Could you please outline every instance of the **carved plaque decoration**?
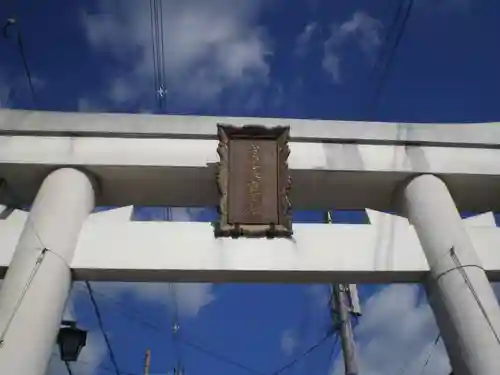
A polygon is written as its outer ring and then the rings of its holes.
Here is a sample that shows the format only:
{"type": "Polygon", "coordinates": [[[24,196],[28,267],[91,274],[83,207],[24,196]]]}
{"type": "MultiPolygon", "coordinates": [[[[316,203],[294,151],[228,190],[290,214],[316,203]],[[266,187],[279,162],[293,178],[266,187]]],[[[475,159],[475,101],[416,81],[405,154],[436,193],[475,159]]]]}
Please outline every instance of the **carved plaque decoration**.
{"type": "Polygon", "coordinates": [[[288,141],[289,135],[289,127],[278,127],[268,128],[256,125],[249,125],[242,127],[235,127],[230,125],[218,124],[218,131],[219,142],[218,151],[220,161],[218,167],[217,181],[220,194],[219,215],[219,220],[215,227],[215,235],[237,237],[241,236],[252,237],[288,237],[292,235],[291,206],[288,195],[291,184],[287,161],[289,153],[288,141]]]}

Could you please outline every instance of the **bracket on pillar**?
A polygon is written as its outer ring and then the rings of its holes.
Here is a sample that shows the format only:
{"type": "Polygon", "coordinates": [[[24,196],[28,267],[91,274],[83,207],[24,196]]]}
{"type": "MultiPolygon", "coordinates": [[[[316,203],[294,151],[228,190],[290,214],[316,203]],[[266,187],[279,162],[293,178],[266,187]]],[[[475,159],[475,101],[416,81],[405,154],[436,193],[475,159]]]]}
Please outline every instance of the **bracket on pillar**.
{"type": "Polygon", "coordinates": [[[219,215],[219,220],[215,225],[215,236],[248,237],[288,237],[292,236],[291,205],[288,195],[291,185],[291,180],[287,160],[290,151],[288,145],[289,127],[279,127],[268,128],[257,125],[248,125],[240,128],[229,125],[218,124],[219,145],[217,150],[220,160],[218,167],[217,182],[220,194],[219,215]]]}

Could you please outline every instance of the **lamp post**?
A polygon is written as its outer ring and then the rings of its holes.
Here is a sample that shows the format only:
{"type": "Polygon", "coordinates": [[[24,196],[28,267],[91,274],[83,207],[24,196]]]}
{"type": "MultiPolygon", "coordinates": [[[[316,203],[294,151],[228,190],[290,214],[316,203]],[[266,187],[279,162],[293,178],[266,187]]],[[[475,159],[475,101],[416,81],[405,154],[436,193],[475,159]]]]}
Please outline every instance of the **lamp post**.
{"type": "Polygon", "coordinates": [[[57,338],[57,343],[59,347],[60,351],[61,360],[65,362],[75,362],[79,355],[81,350],[86,344],[87,335],[87,331],[82,330],[76,327],[76,323],[72,321],[62,321],[62,326],[59,331],[57,338]]]}

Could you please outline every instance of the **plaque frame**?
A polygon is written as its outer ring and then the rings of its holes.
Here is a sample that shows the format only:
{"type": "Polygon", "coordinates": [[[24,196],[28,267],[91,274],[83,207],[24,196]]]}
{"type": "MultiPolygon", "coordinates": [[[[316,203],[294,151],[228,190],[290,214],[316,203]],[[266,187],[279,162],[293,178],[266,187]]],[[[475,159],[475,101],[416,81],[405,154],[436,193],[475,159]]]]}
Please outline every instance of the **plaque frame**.
{"type": "Polygon", "coordinates": [[[292,182],[288,166],[288,158],[290,151],[288,143],[290,130],[289,126],[277,126],[270,128],[260,125],[247,125],[240,127],[219,123],[216,128],[219,141],[217,150],[220,160],[217,166],[217,184],[220,196],[218,209],[219,219],[214,225],[214,231],[215,237],[265,237],[269,238],[280,237],[289,237],[293,236],[291,213],[291,203],[289,197],[292,182]],[[277,211],[278,223],[241,224],[229,222],[228,202],[229,180],[231,174],[229,164],[229,143],[234,139],[265,139],[275,141],[277,146],[277,169],[278,187],[277,196],[278,206],[277,211]]]}

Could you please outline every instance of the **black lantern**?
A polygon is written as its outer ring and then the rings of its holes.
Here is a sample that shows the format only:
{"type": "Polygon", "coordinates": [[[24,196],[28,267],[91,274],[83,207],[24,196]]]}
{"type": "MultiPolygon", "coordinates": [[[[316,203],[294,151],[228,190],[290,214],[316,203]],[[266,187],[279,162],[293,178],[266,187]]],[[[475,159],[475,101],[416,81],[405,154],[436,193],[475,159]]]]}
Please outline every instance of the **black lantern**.
{"type": "Polygon", "coordinates": [[[60,349],[61,360],[65,362],[75,362],[77,359],[81,350],[86,344],[87,332],[76,327],[76,323],[71,321],[63,321],[62,324],[64,327],[60,328],[57,338],[57,343],[60,349]]]}

